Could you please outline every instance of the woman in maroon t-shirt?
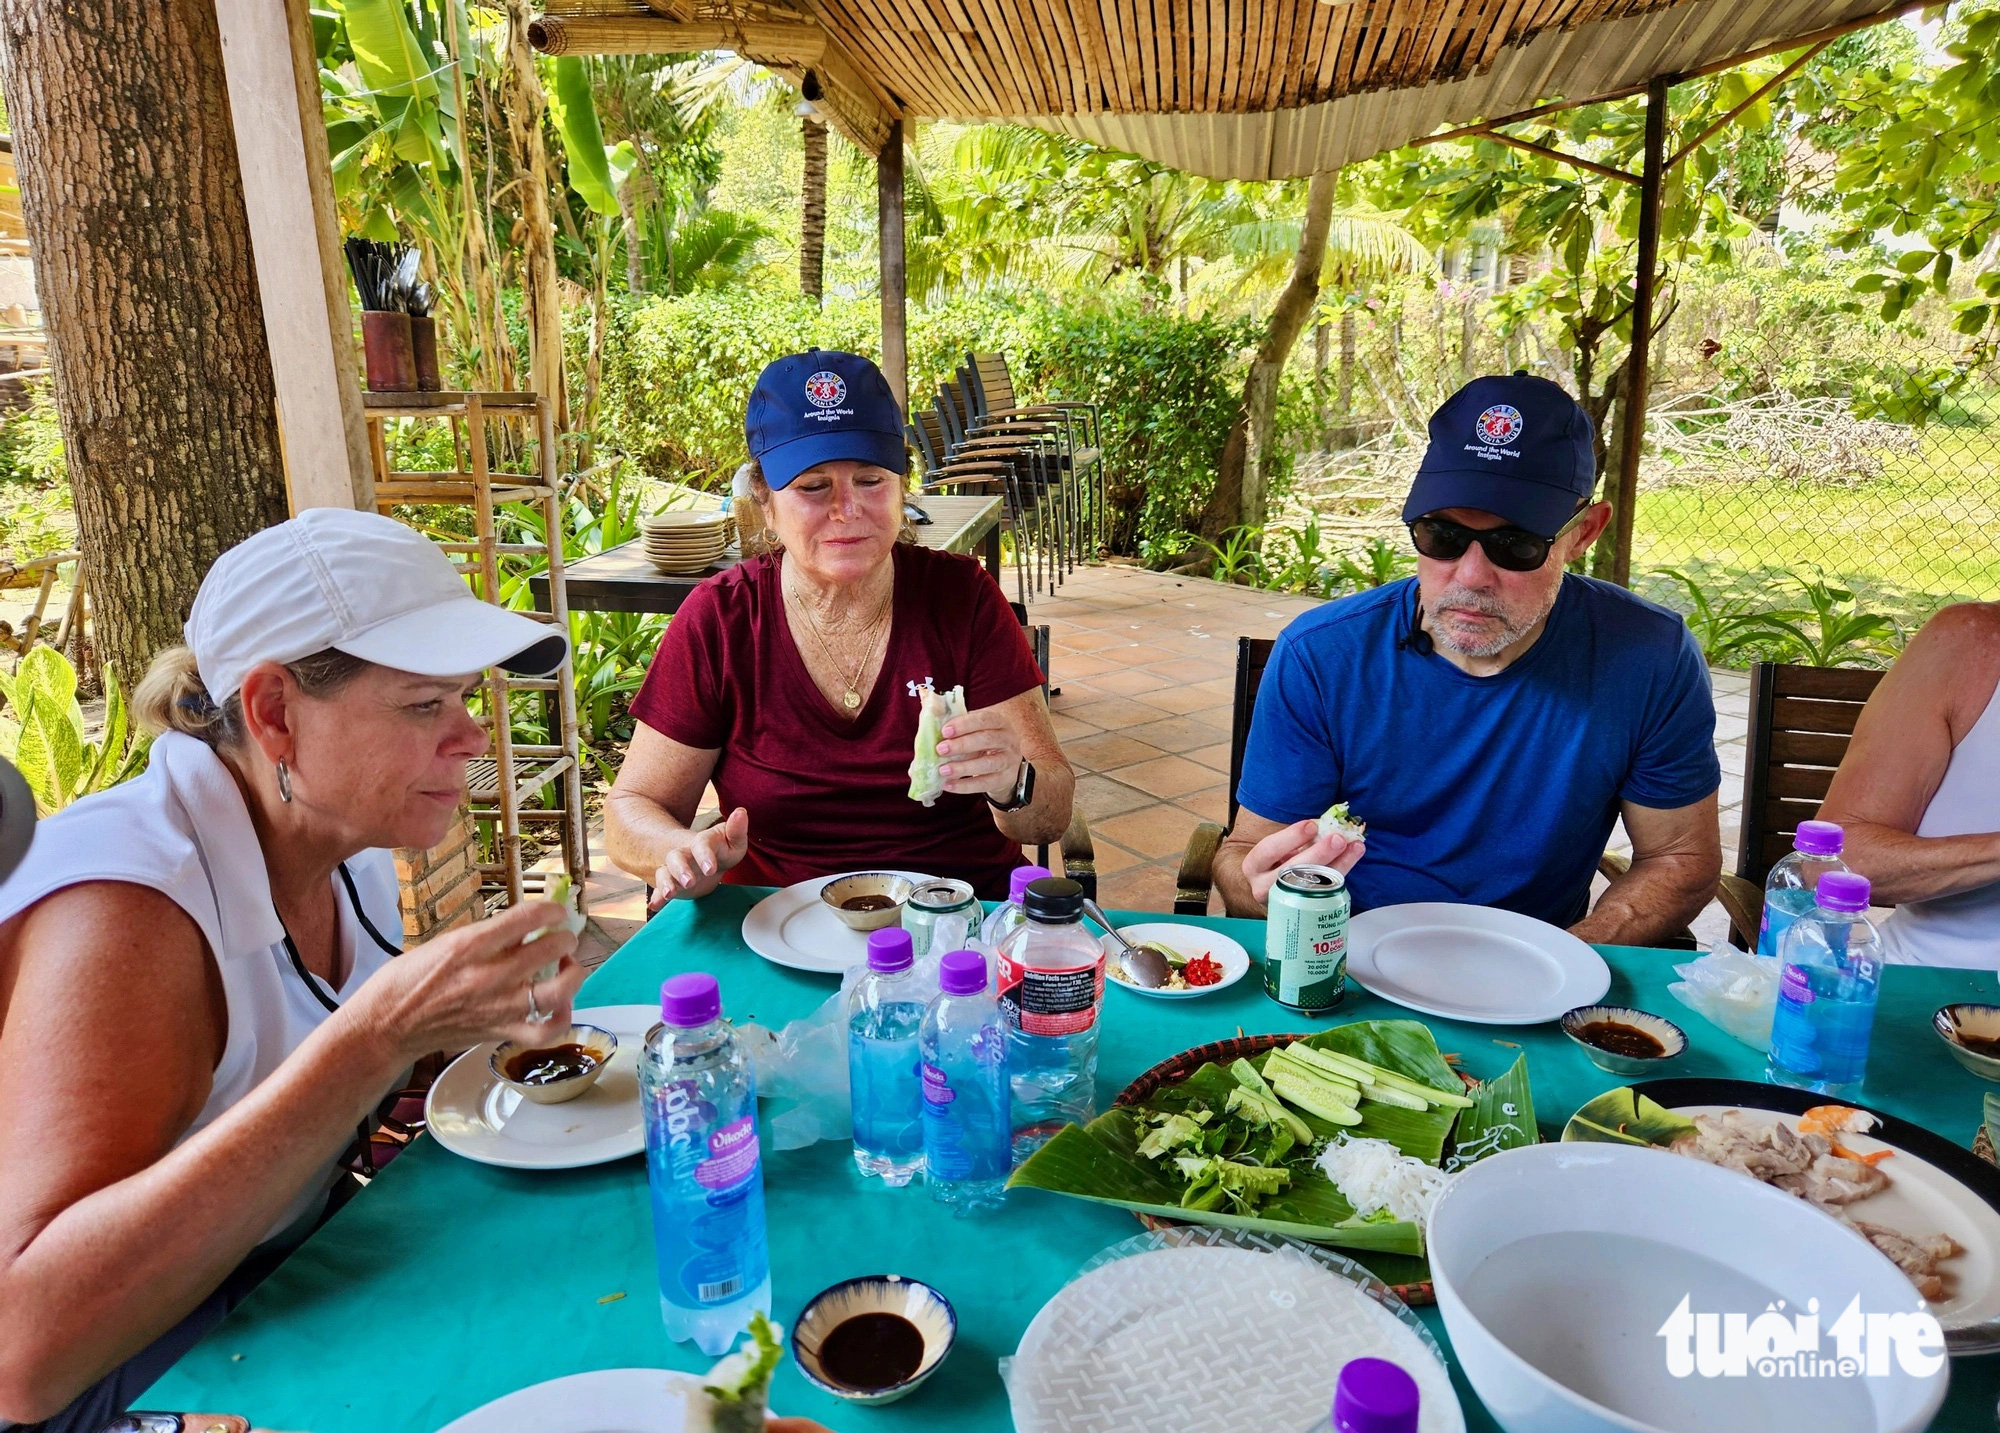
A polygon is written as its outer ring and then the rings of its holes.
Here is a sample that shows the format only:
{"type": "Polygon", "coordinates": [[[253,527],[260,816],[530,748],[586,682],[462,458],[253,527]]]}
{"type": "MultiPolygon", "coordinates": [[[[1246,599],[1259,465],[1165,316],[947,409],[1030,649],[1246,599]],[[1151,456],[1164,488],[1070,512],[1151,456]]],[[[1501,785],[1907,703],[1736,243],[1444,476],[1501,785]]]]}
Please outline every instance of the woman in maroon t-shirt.
{"type": "Polygon", "coordinates": [[[745,425],[757,473],[752,495],[782,552],[751,559],[700,584],[675,616],[631,709],[638,725],[607,806],[608,849],[615,864],[655,885],[655,901],[706,894],[720,881],[777,886],[844,871],[893,867],[968,880],[982,896],[1001,899],[1022,845],[1059,840],[1070,819],[1074,780],[1049,723],[1035,662],[998,586],[974,560],[899,542],[907,461],[897,405],[878,369],[865,358],[816,350],[774,362],[760,378],[745,425]],[[928,808],[907,796],[922,687],[964,687],[967,714],[946,724],[939,748],[946,793],[928,808]],[[699,833],[689,826],[711,780],[728,820],[699,833]]]}

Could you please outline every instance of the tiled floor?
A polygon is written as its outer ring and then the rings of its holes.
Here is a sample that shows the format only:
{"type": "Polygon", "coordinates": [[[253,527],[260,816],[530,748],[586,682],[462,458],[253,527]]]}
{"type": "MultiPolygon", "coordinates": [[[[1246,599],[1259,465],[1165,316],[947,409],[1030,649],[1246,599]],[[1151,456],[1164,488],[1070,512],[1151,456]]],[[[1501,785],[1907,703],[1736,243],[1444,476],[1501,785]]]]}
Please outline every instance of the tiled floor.
{"type": "MultiPolygon", "coordinates": [[[[1108,908],[1170,911],[1178,866],[1189,833],[1203,820],[1227,821],[1227,781],[1236,642],[1238,636],[1275,637],[1293,618],[1319,604],[1309,599],[1108,565],[1079,569],[1054,596],[1031,604],[1031,620],[1051,627],[1053,725],[1078,776],[1077,799],[1090,824],[1096,850],[1101,903],[1108,908]]],[[[586,892],[593,924],[584,939],[584,959],[596,964],[644,922],[643,885],[611,867],[601,848],[601,832],[593,832],[593,877],[586,892]]],[[[1717,714],[1717,747],[1722,766],[1724,869],[1732,869],[1744,763],[1749,678],[1740,672],[1713,672],[1717,714]]],[[[1722,933],[1727,922],[1719,906],[1712,905],[1694,925],[1704,943],[1722,933]]],[[[1614,832],[1613,848],[1623,848],[1623,832],[1614,832]]]]}

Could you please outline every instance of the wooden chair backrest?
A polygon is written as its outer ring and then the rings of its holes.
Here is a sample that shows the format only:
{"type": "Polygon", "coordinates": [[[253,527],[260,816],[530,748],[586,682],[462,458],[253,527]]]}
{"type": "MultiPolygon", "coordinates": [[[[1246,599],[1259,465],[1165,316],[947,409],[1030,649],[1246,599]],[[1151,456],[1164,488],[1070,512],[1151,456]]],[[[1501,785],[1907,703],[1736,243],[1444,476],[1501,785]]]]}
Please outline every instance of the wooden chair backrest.
{"type": "Polygon", "coordinates": [[[1270,639],[1239,637],[1238,642],[1230,744],[1230,769],[1228,795],[1230,828],[1238,812],[1237,793],[1243,770],[1245,751],[1258,690],[1275,643],[1270,639]]]}
{"type": "Polygon", "coordinates": [[[972,352],[967,354],[967,360],[983,411],[1012,408],[1019,405],[1005,356],[996,352],[983,353],[972,352]]]}
{"type": "Polygon", "coordinates": [[[1052,628],[1049,624],[1030,624],[1026,607],[1022,603],[1010,600],[1008,605],[1021,625],[1038,668],[1042,675],[1042,689],[1046,699],[1050,685],[1049,666],[1052,628]]]}
{"type": "Polygon", "coordinates": [[[1761,886],[1773,864],[1790,852],[1799,821],[1815,819],[1845,753],[1862,708],[1885,674],[1877,670],[1809,667],[1759,662],[1752,672],[1743,797],[1736,875],[1761,886]]]}
{"type": "Polygon", "coordinates": [[[943,421],[935,409],[913,412],[909,430],[922,456],[927,472],[937,472],[946,466],[946,444],[943,421]]]}

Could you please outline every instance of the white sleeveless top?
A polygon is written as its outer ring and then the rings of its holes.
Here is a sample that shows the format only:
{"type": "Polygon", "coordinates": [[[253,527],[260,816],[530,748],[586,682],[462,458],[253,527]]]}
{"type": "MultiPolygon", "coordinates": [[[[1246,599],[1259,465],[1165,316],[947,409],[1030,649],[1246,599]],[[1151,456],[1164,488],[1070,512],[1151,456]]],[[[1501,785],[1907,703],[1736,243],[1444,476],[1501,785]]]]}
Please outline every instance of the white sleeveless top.
{"type": "MultiPolygon", "coordinates": [[[[1903,904],[1891,913],[1881,928],[1886,959],[1899,963],[2000,970],[2000,881],[1944,896],[1903,904]]],[[[1980,718],[1953,751],[1948,768],[1915,833],[1921,837],[1940,837],[2000,831],[2000,687],[1996,690],[1980,718]]]]}
{"type": "MultiPolygon", "coordinates": [[[[269,887],[267,868],[241,792],[224,762],[203,742],[169,731],[155,741],[146,773],[131,781],[81,800],[39,824],[28,857],[0,889],[0,922],[58,890],[87,881],[123,881],[157,890],[174,901],[198,926],[219,968],[227,1006],[228,1034],[207,1101],[181,1140],[211,1124],[273,1072],[330,1013],[292,963],[269,887]]],[[[400,945],[402,928],[393,855],[380,849],[364,851],[346,863],[366,919],[387,942],[400,945]]],[[[356,921],[338,872],[334,879],[346,982],[329,996],[342,1003],[389,959],[389,952],[356,921]]],[[[337,1151],[265,1233],[263,1243],[308,1233],[336,1176],[337,1151]]],[[[116,1032],[101,1033],[110,1050],[116,1032]]]]}

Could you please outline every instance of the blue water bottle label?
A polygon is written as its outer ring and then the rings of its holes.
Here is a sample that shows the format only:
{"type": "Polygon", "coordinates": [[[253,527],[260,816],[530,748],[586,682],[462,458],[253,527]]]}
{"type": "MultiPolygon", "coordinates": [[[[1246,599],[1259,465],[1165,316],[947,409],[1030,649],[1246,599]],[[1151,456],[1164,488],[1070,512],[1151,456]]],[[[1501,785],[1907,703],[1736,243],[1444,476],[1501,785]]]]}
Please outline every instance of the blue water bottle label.
{"type": "Polygon", "coordinates": [[[926,1061],[921,1068],[924,1099],[924,1146],[928,1177],[934,1181],[953,1181],[969,1177],[972,1171],[972,1160],[965,1146],[964,1134],[951,1109],[957,1097],[944,1070],[926,1061]]]}
{"type": "Polygon", "coordinates": [[[1805,971],[1795,964],[1787,963],[1782,969],[1779,989],[1780,1001],[1803,1006],[1813,1003],[1815,997],[1805,971]]]}

